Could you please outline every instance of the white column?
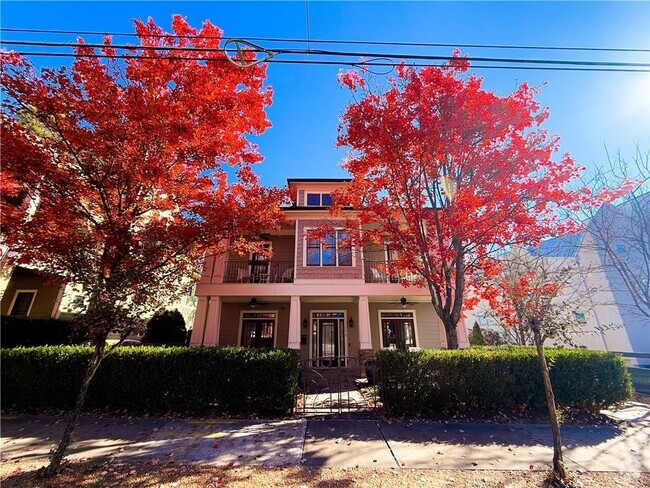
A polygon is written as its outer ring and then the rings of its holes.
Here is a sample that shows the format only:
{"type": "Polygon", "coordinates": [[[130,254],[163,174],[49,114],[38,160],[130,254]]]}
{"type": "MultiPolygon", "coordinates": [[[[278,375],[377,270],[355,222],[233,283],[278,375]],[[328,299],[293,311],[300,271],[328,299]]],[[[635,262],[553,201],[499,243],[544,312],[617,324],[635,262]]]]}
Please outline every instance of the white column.
{"type": "Polygon", "coordinates": [[[371,328],[370,323],[369,302],[367,296],[359,296],[358,308],[359,332],[359,350],[371,350],[372,348],[371,328]]]}
{"type": "Polygon", "coordinates": [[[208,297],[200,296],[198,298],[198,302],[193,327],[190,343],[190,346],[201,346],[204,339],[204,330],[206,319],[208,304],[208,297]]]}
{"type": "Polygon", "coordinates": [[[289,324],[288,347],[292,349],[300,350],[301,344],[300,346],[301,320],[300,316],[301,310],[300,296],[292,296],[290,304],[289,324]]]}
{"type": "Polygon", "coordinates": [[[205,335],[204,346],[214,346],[218,345],[220,329],[221,303],[221,299],[218,297],[211,297],[208,304],[205,328],[205,335]]]}

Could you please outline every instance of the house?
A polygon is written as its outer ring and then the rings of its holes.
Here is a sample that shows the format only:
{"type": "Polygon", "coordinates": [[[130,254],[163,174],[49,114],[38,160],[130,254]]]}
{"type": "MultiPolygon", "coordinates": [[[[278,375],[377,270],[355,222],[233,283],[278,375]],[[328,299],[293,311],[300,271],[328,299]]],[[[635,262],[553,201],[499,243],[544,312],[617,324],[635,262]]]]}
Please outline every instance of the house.
{"type": "MultiPolygon", "coordinates": [[[[54,276],[50,275],[43,271],[27,265],[14,266],[8,260],[4,259],[0,261],[0,315],[36,319],[54,318],[59,319],[71,319],[77,312],[74,303],[83,293],[79,286],[68,283],[63,283],[54,276]]],[[[180,298],[169,306],[170,310],[177,309],[183,316],[188,327],[193,323],[196,306],[196,299],[193,293],[193,286],[188,285],[188,293],[180,298]]],[[[118,336],[110,336],[112,340],[118,336]]]]}
{"type": "MultiPolygon", "coordinates": [[[[400,278],[387,274],[386,265],[396,252],[385,246],[367,246],[360,249],[351,246],[341,219],[332,219],[329,210],[332,192],[351,181],[347,179],[288,179],[288,185],[295,197],[292,205],[284,208],[288,224],[278,231],[267,233],[264,244],[271,252],[270,259],[254,252],[244,256],[234,253],[206,258],[196,292],[198,304],[191,340],[191,346],[228,345],[248,347],[288,347],[299,351],[300,357],[345,366],[347,358],[369,358],[380,348],[445,348],[446,344],[444,326],[434,311],[426,288],[401,285],[400,278]],[[313,238],[313,231],[325,222],[331,230],[324,238],[313,238]]],[[[465,327],[459,325],[460,343],[467,346],[465,327]]]]}

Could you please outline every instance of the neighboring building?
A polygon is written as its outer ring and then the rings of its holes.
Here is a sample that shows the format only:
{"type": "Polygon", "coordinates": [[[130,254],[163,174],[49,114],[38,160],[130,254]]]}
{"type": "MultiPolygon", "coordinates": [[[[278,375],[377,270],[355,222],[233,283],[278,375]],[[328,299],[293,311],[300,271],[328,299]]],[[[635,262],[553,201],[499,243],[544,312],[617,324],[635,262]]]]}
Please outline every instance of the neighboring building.
{"type": "MultiPolygon", "coordinates": [[[[634,247],[642,241],[626,238],[628,229],[637,229],[642,225],[634,215],[626,210],[626,203],[616,206],[606,205],[601,208],[592,221],[587,222],[585,230],[574,235],[546,240],[537,248],[528,250],[534,255],[548,260],[552,267],[575,266],[576,275],[564,295],[569,296],[576,292],[586,295],[587,299],[583,308],[574,312],[577,320],[582,326],[573,339],[577,345],[591,349],[636,354],[650,354],[650,320],[641,313],[632,300],[628,289],[623,282],[620,274],[605,250],[602,242],[594,237],[597,233],[593,226],[606,221],[611,236],[610,249],[614,250],[624,262],[625,266],[634,272],[648,273],[647,248],[645,254],[634,247]]],[[[468,314],[466,324],[470,329],[475,321],[483,327],[490,325],[490,321],[485,319],[485,309],[480,306],[468,314]]],[[[650,365],[650,359],[628,357],[631,364],[650,365]]],[[[645,209],[649,209],[650,193],[640,197],[645,203],[645,209]]],[[[648,279],[637,276],[639,282],[648,279]]],[[[648,220],[647,213],[642,219],[648,220]]]]}
{"type": "MultiPolygon", "coordinates": [[[[0,315],[38,319],[51,318],[71,319],[77,312],[73,304],[83,293],[80,287],[69,284],[58,284],[56,279],[35,268],[23,266],[12,266],[6,262],[0,262],[0,315]]],[[[194,286],[188,286],[188,293],[167,307],[170,310],[177,309],[182,315],[188,328],[191,328],[194,321],[197,300],[193,293],[194,286]]]]}
{"type": "MultiPolygon", "coordinates": [[[[343,221],[330,218],[331,193],[351,181],[346,179],[289,179],[288,184],[296,198],[293,205],[284,209],[289,225],[266,235],[265,244],[273,252],[270,260],[256,253],[243,256],[232,253],[221,257],[207,257],[196,292],[198,304],[191,342],[191,346],[210,345],[232,345],[248,347],[288,347],[298,350],[302,359],[323,358],[330,364],[344,364],[344,357],[368,357],[381,348],[407,347],[412,348],[446,348],[445,328],[432,307],[428,290],[414,286],[404,286],[386,272],[386,264],[395,254],[388,246],[369,246],[359,249],[352,247],[343,228],[343,221]],[[325,222],[333,229],[324,239],[310,238],[311,231],[325,222]]],[[[462,346],[468,345],[465,327],[459,323],[459,339],[462,346]]]]}
{"type": "Polygon", "coordinates": [[[65,286],[53,283],[51,278],[36,270],[21,266],[11,266],[4,264],[0,264],[0,315],[5,316],[10,316],[36,318],[57,318],[64,291],[65,286]]]}

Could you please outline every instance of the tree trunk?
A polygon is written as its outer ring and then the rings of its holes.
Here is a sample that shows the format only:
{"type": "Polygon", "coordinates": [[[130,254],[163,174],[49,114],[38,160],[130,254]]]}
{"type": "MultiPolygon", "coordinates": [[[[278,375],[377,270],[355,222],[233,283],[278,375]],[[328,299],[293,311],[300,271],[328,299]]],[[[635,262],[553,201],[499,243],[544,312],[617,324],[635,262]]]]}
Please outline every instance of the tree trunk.
{"type": "Polygon", "coordinates": [[[534,336],[534,341],[536,346],[538,359],[540,365],[545,391],[547,406],[549,414],[553,440],[553,474],[558,478],[562,480],[567,477],[567,472],[563,460],[560,427],[558,419],[554,395],[547,363],[544,353],[540,330],[538,325],[531,326],[534,336]]]}
{"type": "Polygon", "coordinates": [[[52,453],[50,459],[50,463],[45,469],[43,473],[44,477],[50,477],[58,474],[60,470],[60,466],[71,440],[72,434],[78,422],[80,414],[82,410],[90,384],[94,376],[104,357],[104,344],[96,345],[89,365],[87,370],[73,410],[58,445],[52,453]]]}
{"type": "Polygon", "coordinates": [[[444,321],[445,326],[445,330],[447,342],[447,349],[457,349],[459,348],[457,328],[457,324],[453,323],[450,318],[449,318],[444,321]]]}

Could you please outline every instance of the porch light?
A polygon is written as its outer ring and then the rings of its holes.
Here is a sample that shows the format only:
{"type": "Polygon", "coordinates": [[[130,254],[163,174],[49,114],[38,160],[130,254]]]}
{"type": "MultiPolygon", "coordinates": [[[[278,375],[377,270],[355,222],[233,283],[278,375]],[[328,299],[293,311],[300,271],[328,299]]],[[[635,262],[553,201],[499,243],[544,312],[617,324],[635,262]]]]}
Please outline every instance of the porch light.
{"type": "Polygon", "coordinates": [[[406,308],[407,302],[407,300],[403,295],[400,299],[400,301],[402,308],[406,308]]]}
{"type": "Polygon", "coordinates": [[[309,323],[307,318],[303,318],[305,319],[302,322],[302,326],[304,329],[308,328],[309,323]]]}
{"type": "Polygon", "coordinates": [[[250,306],[251,308],[255,308],[257,305],[257,301],[256,297],[252,297],[250,301],[250,306]]]}
{"type": "Polygon", "coordinates": [[[349,327],[352,328],[354,327],[354,321],[352,317],[350,317],[349,322],[349,327]]]}

